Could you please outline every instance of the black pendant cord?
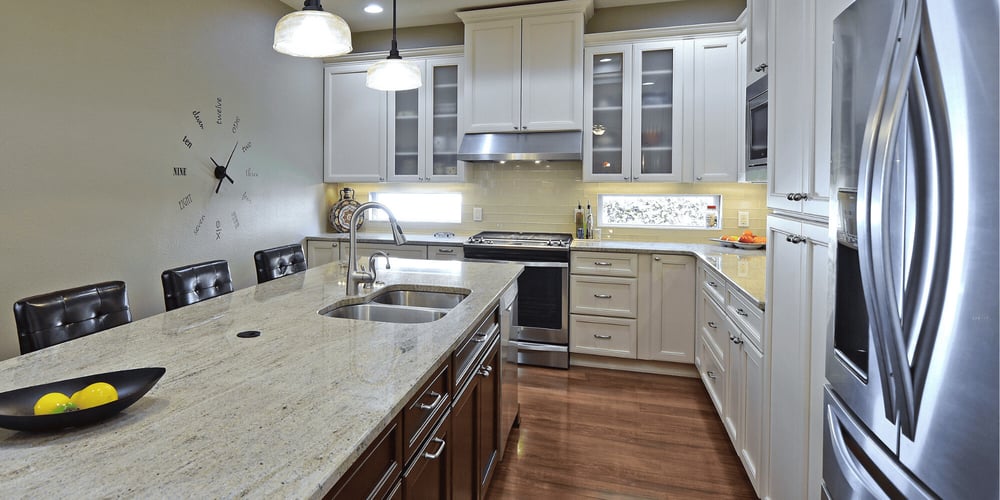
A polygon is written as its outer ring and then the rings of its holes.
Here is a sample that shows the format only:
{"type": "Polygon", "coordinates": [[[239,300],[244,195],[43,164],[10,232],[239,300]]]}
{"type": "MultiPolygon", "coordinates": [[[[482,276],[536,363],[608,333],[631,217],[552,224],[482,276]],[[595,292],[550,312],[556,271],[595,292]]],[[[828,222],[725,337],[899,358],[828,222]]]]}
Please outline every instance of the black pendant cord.
{"type": "Polygon", "coordinates": [[[399,53],[397,45],[396,24],[396,0],[393,0],[392,25],[392,36],[390,52],[388,58],[389,59],[402,59],[399,53]]]}

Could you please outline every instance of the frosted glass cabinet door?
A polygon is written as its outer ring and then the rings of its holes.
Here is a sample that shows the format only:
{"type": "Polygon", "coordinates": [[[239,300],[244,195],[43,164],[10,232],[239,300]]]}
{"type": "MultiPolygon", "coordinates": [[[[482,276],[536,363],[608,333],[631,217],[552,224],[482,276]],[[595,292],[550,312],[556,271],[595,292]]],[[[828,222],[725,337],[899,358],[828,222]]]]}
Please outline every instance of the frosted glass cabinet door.
{"type": "Polygon", "coordinates": [[[674,68],[683,68],[681,42],[656,42],[645,44],[636,44],[633,56],[636,76],[632,83],[633,91],[638,99],[637,108],[632,118],[633,123],[631,132],[633,149],[637,154],[633,156],[632,181],[682,181],[682,169],[679,152],[682,132],[680,104],[682,94],[681,77],[674,72],[674,68]]]}
{"type": "Polygon", "coordinates": [[[420,111],[423,107],[426,93],[425,86],[405,91],[387,92],[389,107],[388,156],[388,168],[390,181],[416,181],[423,180],[423,159],[420,154],[419,145],[423,143],[425,118],[420,111]]]}
{"type": "Polygon", "coordinates": [[[631,144],[625,138],[630,137],[631,117],[631,71],[632,65],[631,46],[612,46],[592,47],[585,49],[585,94],[584,179],[588,181],[627,181],[631,179],[631,144]]]}
{"type": "Polygon", "coordinates": [[[459,108],[460,104],[459,91],[461,83],[459,63],[462,57],[429,60],[427,64],[427,73],[428,91],[430,99],[426,115],[430,117],[430,126],[427,139],[426,150],[430,152],[427,159],[425,180],[461,181],[464,169],[463,164],[456,159],[460,139],[459,132],[459,108]]]}

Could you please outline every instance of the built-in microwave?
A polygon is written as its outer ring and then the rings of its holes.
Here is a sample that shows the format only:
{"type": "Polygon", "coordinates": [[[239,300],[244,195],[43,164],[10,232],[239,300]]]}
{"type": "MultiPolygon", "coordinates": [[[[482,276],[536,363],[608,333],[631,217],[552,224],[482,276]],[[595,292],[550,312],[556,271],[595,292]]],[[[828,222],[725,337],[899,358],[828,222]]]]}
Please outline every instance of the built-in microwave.
{"type": "Polygon", "coordinates": [[[747,87],[746,132],[746,181],[751,182],[767,182],[768,140],[767,134],[768,108],[767,76],[765,75],[754,82],[747,87]]]}

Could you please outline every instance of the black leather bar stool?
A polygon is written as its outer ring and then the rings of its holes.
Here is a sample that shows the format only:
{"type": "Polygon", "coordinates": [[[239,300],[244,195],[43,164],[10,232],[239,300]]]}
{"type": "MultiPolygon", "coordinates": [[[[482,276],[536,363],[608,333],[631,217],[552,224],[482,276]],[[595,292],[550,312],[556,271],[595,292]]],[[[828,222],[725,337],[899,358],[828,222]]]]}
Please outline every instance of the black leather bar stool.
{"type": "Polygon", "coordinates": [[[292,244],[269,249],[256,251],[254,257],[258,283],[264,283],[287,275],[305,271],[307,266],[303,250],[300,244],[292,244]]]}
{"type": "Polygon", "coordinates": [[[108,281],[29,297],[15,302],[13,307],[21,354],[27,353],[124,324],[129,323],[132,319],[127,297],[126,284],[122,281],[108,281]]]}
{"type": "Polygon", "coordinates": [[[168,311],[221,295],[232,293],[234,289],[227,260],[216,260],[165,270],[161,275],[166,310],[168,311]]]}

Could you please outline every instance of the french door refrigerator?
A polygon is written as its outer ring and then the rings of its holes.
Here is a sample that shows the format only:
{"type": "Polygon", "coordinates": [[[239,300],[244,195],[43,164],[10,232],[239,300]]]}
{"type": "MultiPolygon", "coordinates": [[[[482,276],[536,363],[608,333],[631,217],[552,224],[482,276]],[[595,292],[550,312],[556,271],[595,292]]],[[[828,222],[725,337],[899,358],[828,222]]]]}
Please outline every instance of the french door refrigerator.
{"type": "Polygon", "coordinates": [[[858,0],[835,19],[831,175],[835,195],[831,205],[831,280],[834,290],[824,398],[824,447],[822,495],[833,499],[888,498],[1000,498],[998,380],[1000,289],[998,149],[998,2],[994,0],[858,0]]]}

